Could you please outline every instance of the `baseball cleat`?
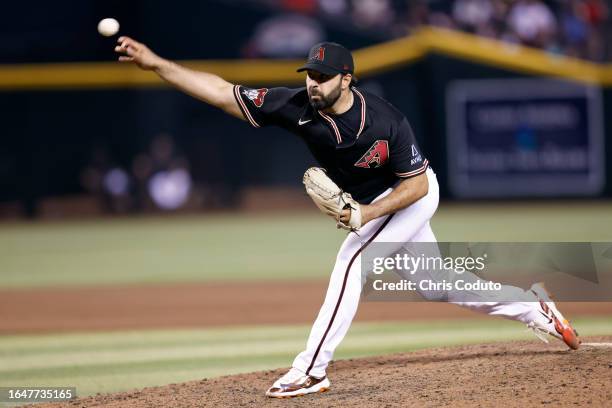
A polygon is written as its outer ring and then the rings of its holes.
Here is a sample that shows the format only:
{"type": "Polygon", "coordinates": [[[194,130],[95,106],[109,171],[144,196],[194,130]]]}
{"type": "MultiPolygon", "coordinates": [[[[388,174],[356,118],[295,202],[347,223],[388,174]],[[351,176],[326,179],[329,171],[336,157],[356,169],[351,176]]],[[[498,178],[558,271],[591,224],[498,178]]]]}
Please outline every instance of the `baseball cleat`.
{"type": "Polygon", "coordinates": [[[291,368],[291,370],[279,379],[267,390],[266,395],[273,398],[288,398],[300,396],[312,393],[324,392],[328,390],[330,386],[330,380],[326,377],[318,378],[310,376],[295,368],[291,368]]]}
{"type": "Polygon", "coordinates": [[[531,322],[526,326],[534,331],[535,336],[548,344],[548,340],[545,333],[562,341],[570,348],[575,350],[579,348],[580,342],[577,331],[571,327],[569,322],[559,311],[545,288],[543,283],[537,283],[532,286],[530,290],[537,298],[539,302],[539,308],[540,319],[531,322]]]}

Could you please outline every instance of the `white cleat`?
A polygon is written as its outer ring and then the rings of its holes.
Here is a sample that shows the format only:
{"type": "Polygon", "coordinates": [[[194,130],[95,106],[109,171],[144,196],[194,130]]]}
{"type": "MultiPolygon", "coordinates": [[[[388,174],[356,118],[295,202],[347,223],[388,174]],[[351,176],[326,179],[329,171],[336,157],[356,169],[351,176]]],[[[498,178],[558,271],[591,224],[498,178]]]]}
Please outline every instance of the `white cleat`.
{"type": "Polygon", "coordinates": [[[530,290],[539,299],[539,307],[540,319],[531,322],[526,326],[531,329],[538,338],[547,343],[548,341],[546,334],[556,338],[562,341],[569,347],[575,350],[579,348],[580,344],[577,333],[572,327],[569,322],[559,311],[542,283],[537,283],[532,286],[530,290]]]}
{"type": "Polygon", "coordinates": [[[306,374],[295,368],[291,368],[290,371],[280,378],[267,390],[266,395],[273,398],[288,398],[295,397],[312,393],[324,392],[328,390],[330,386],[330,381],[326,376],[322,378],[317,378],[306,374]]]}

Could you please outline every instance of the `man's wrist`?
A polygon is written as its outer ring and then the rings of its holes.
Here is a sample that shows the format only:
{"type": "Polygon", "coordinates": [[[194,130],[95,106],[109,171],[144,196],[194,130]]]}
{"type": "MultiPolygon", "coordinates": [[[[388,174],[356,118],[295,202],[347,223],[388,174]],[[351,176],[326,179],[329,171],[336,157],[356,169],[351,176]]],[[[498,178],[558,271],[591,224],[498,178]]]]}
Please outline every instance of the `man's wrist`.
{"type": "Polygon", "coordinates": [[[371,205],[362,204],[361,206],[360,204],[360,208],[362,219],[362,224],[365,224],[370,221],[377,217],[375,213],[375,207],[371,205]]]}
{"type": "Polygon", "coordinates": [[[159,58],[153,66],[153,71],[159,75],[164,75],[168,73],[171,68],[172,62],[161,57],[157,57],[159,58]]]}

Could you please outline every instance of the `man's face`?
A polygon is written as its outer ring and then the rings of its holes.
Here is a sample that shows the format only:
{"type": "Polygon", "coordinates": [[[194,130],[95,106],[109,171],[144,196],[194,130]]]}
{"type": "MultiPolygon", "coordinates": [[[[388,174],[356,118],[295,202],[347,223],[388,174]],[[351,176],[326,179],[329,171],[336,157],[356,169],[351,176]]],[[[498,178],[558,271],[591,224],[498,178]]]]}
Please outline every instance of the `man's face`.
{"type": "Polygon", "coordinates": [[[331,107],[340,97],[342,89],[342,74],[330,75],[326,75],[316,71],[308,70],[306,80],[306,86],[311,106],[315,109],[322,110],[331,107]]]}

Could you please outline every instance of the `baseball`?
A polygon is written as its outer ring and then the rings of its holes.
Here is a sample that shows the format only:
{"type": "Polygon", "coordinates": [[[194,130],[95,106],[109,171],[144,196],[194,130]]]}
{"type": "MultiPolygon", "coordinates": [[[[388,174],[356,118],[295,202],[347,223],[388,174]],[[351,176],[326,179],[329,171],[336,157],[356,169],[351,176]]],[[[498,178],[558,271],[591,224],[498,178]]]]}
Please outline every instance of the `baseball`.
{"type": "Polygon", "coordinates": [[[109,37],[115,35],[118,31],[120,26],[118,21],[113,18],[105,18],[100,21],[97,28],[99,33],[105,37],[109,37]]]}

